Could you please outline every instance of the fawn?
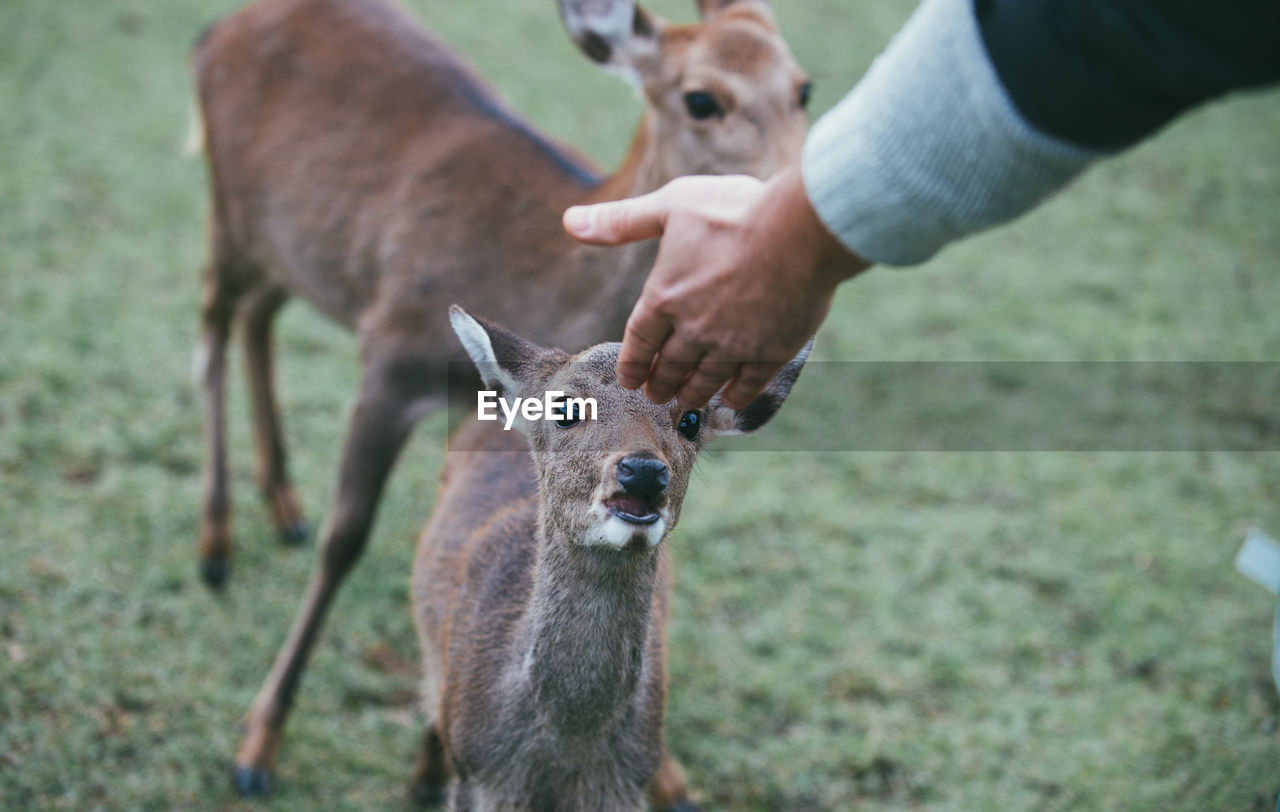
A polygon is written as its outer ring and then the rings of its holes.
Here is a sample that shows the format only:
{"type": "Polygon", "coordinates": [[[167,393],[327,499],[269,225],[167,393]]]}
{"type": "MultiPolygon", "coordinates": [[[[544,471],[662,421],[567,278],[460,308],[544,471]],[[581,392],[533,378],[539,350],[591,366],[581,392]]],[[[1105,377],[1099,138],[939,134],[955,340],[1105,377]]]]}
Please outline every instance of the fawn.
{"type": "Polygon", "coordinates": [[[798,157],[806,126],[807,80],[785,45],[764,0],[700,0],[700,24],[670,25],[626,0],[559,0],[566,29],[590,59],[634,82],[648,107],[621,168],[602,178],[582,158],[524,124],[467,65],[387,0],[262,0],[210,26],[197,44],[193,58],[211,186],[210,259],[204,274],[200,365],[206,396],[206,462],[199,551],[204,579],[218,586],[228,577],[230,513],[224,433],[225,349],[234,321],[243,329],[261,487],[282,538],[298,542],[307,535],[290,480],[272,377],[271,325],[282,304],[296,294],[359,336],[362,373],[345,437],[331,511],[319,537],[319,561],[294,624],[254,702],[237,756],[236,784],[244,794],[264,793],[298,681],[329,604],[346,574],[361,556],[390,470],[418,417],[445,403],[449,362],[466,362],[446,326],[440,303],[459,300],[542,342],[575,348],[619,336],[657,250],[655,241],[614,250],[582,245],[565,235],[559,221],[566,206],[645,193],[689,173],[745,173],[763,177],[798,157]]]}
{"type": "Polygon", "coordinates": [[[420,539],[413,569],[413,612],[424,647],[424,701],[429,721],[414,791],[420,801],[441,800],[451,774],[457,775],[451,798],[454,809],[639,809],[646,789],[656,809],[692,809],[681,769],[663,748],[665,691],[664,634],[670,576],[666,539],[677,522],[696,456],[712,436],[751,432],[769,420],[787,396],[807,357],[809,346],[788,363],[757,400],[737,413],[713,400],[705,410],[683,410],[675,401],[658,406],[616,384],[614,370],[620,344],[600,344],[574,355],[537,346],[498,326],[475,319],[455,305],[450,320],[487,386],[511,396],[536,396],[549,390],[596,400],[596,420],[568,411],[555,420],[517,421],[524,438],[496,423],[466,423],[452,439],[433,514],[420,539]]]}

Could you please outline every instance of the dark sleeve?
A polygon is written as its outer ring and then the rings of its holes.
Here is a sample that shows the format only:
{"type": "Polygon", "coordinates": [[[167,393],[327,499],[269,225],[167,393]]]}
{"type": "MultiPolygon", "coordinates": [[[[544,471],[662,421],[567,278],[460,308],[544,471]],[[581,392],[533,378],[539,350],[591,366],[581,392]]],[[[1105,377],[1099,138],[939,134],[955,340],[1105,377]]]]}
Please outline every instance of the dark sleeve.
{"type": "Polygon", "coordinates": [[[1113,149],[1127,146],[1146,137],[1185,110],[1231,91],[1280,82],[1280,0],[973,0],[984,45],[999,76],[1016,107],[1029,122],[1042,131],[1083,147],[1113,149]]]}

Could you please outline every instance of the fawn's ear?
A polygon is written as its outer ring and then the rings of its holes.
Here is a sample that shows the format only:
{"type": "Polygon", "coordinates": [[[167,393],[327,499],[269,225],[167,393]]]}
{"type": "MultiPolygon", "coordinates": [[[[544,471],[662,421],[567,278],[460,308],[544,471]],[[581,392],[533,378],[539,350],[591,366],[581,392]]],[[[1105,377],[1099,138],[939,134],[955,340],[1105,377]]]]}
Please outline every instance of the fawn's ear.
{"type": "Polygon", "coordinates": [[[720,393],[713,397],[707,408],[707,429],[712,437],[741,435],[751,433],[765,424],[775,415],[793,387],[811,352],[814,342],[812,337],[793,359],[780,370],[757,398],[744,408],[736,411],[722,405],[720,393]]]}
{"type": "Polygon", "coordinates": [[[649,14],[631,0],[560,0],[559,5],[562,19],[566,28],[578,46],[589,58],[611,72],[619,75],[638,89],[642,87],[644,74],[656,65],[662,22],[649,14]]]}
{"type": "Polygon", "coordinates": [[[532,376],[538,371],[539,363],[551,355],[549,351],[520,337],[497,325],[476,319],[456,304],[449,309],[450,322],[457,336],[475,365],[485,385],[510,396],[523,396],[532,376]]]}

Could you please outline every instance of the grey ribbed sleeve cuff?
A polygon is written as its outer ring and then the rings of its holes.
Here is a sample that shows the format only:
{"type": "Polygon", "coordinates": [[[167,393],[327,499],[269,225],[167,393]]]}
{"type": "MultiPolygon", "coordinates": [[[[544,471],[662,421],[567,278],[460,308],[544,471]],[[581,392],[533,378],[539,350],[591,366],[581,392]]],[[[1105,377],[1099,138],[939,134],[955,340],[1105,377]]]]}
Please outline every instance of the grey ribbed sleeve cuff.
{"type": "Polygon", "coordinates": [[[808,195],[822,221],[851,250],[870,261],[894,266],[923,263],[950,241],[1016,217],[1068,182],[1103,153],[1082,149],[1043,134],[1026,123],[1008,97],[986,53],[969,0],[925,0],[856,87],[811,129],[803,151],[803,176],[808,195]]]}

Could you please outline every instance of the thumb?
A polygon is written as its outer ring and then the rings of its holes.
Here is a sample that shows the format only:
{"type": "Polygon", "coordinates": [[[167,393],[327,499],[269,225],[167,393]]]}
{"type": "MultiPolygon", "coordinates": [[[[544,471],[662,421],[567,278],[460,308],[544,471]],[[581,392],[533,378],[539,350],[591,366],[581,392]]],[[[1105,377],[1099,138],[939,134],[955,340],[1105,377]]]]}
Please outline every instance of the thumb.
{"type": "Polygon", "coordinates": [[[564,212],[563,219],[564,228],[571,235],[584,242],[602,245],[615,245],[660,237],[665,227],[668,209],[658,190],[635,198],[597,204],[571,207],[564,212]]]}

